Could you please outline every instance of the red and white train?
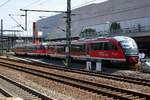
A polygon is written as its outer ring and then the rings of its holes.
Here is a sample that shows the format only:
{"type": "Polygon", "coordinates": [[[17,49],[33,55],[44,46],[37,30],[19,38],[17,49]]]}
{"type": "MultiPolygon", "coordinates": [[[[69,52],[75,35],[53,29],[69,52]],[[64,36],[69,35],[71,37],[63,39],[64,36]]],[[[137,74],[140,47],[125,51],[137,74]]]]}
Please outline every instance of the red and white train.
{"type": "MultiPolygon", "coordinates": [[[[94,62],[99,60],[106,61],[110,63],[124,63],[130,65],[136,65],[138,62],[138,48],[136,43],[132,38],[124,36],[116,36],[112,37],[103,37],[92,39],[81,39],[72,41],[71,44],[70,52],[71,58],[81,60],[86,60],[90,58],[90,60],[94,62]]],[[[13,48],[13,51],[18,55],[33,55],[55,57],[65,58],[66,57],[65,53],[66,43],[62,41],[60,42],[51,42],[51,43],[35,45],[35,44],[23,46],[17,46],[13,48]]]]}

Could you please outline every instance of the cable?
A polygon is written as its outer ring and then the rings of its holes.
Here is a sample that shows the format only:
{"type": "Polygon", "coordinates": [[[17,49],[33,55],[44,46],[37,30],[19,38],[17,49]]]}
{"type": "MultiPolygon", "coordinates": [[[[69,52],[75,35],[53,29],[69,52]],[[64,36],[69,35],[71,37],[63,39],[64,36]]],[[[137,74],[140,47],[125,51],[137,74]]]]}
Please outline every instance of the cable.
{"type": "Polygon", "coordinates": [[[95,1],[98,1],[96,0],[92,0],[90,1],[86,1],[85,3],[72,7],[72,9],[78,8],[82,6],[84,6],[95,1]]]}
{"type": "Polygon", "coordinates": [[[7,1],[0,5],[0,7],[1,7],[10,2],[12,0],[7,0],[7,1]]]}
{"type": "Polygon", "coordinates": [[[24,30],[26,29],[15,19],[11,16],[11,14],[8,15],[19,25],[17,26],[19,26],[24,30]]]}
{"type": "Polygon", "coordinates": [[[45,0],[43,1],[38,5],[41,5],[47,1],[49,0],[45,0]]]}
{"type": "Polygon", "coordinates": [[[26,8],[36,4],[37,3],[38,3],[42,0],[37,0],[23,7],[24,8],[26,8]]]}

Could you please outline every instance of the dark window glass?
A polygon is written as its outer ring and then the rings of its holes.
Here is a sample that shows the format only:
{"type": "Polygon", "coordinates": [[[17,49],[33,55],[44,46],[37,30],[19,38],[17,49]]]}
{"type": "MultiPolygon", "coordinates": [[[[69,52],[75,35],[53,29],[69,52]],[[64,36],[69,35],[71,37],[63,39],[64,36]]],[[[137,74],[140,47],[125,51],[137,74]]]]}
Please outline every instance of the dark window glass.
{"type": "Polygon", "coordinates": [[[63,46],[57,46],[56,49],[57,47],[57,52],[60,53],[64,53],[65,49],[65,47],[63,46]]]}
{"type": "Polygon", "coordinates": [[[41,48],[39,46],[35,46],[32,48],[31,46],[31,49],[38,50],[41,48]]]}
{"type": "Polygon", "coordinates": [[[91,45],[91,49],[94,50],[103,50],[103,43],[92,43],[91,45]]]}
{"type": "Polygon", "coordinates": [[[104,45],[104,50],[117,50],[117,47],[110,42],[105,42],[104,45]]]}
{"type": "Polygon", "coordinates": [[[48,45],[48,47],[46,48],[51,49],[56,47],[54,46],[48,45]]]}
{"type": "Polygon", "coordinates": [[[45,46],[43,45],[41,45],[39,46],[41,50],[45,50],[45,46]]]}
{"type": "Polygon", "coordinates": [[[125,41],[120,41],[120,43],[122,47],[123,48],[126,55],[137,55],[138,53],[138,48],[135,42],[136,41],[131,40],[127,40],[129,41],[123,40],[125,41]]]}
{"type": "Polygon", "coordinates": [[[74,52],[81,52],[85,51],[85,45],[72,45],[71,47],[71,51],[74,52]]]}

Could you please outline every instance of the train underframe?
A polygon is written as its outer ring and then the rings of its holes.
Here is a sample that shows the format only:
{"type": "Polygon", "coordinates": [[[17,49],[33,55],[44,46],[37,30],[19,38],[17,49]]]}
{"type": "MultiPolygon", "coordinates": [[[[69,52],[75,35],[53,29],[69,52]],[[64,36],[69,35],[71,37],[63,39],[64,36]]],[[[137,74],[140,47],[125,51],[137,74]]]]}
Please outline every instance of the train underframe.
{"type": "MultiPolygon", "coordinates": [[[[131,64],[125,61],[111,60],[107,60],[103,59],[99,60],[101,59],[89,59],[91,58],[80,59],[80,57],[76,58],[77,57],[73,58],[75,57],[70,57],[71,61],[71,62],[80,63],[84,64],[86,67],[86,62],[89,61],[92,63],[92,70],[95,70],[96,69],[95,65],[96,67],[96,62],[100,62],[102,63],[102,67],[109,67],[113,68],[114,66],[114,68],[129,69],[135,70],[139,69],[140,65],[139,67],[139,63],[135,64],[131,64]]],[[[15,53],[16,56],[20,56],[31,57],[35,58],[33,57],[40,58],[45,58],[58,59],[64,61],[65,61],[66,57],[67,56],[56,56],[56,55],[54,56],[37,54],[35,55],[25,53],[23,54],[17,54],[15,53]]]]}

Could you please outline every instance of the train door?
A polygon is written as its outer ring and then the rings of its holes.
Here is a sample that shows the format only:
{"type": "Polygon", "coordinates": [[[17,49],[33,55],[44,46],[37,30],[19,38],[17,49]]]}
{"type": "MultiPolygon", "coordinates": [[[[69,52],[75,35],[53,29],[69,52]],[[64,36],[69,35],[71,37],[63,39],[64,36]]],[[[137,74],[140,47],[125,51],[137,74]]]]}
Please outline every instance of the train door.
{"type": "Polygon", "coordinates": [[[85,52],[86,56],[90,56],[91,45],[87,43],[85,45],[85,50],[86,54],[85,52]]]}

